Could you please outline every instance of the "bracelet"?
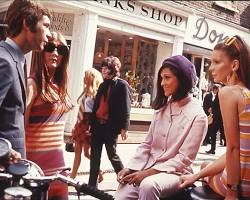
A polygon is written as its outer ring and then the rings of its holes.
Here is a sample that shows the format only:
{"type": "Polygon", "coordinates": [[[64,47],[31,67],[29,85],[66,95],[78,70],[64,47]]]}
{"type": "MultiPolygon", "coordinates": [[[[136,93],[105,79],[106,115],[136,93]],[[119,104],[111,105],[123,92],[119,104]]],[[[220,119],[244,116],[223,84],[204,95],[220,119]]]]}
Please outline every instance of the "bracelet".
{"type": "Polygon", "coordinates": [[[238,191],[239,190],[239,186],[241,185],[237,184],[227,184],[227,188],[233,191],[238,191]]]}

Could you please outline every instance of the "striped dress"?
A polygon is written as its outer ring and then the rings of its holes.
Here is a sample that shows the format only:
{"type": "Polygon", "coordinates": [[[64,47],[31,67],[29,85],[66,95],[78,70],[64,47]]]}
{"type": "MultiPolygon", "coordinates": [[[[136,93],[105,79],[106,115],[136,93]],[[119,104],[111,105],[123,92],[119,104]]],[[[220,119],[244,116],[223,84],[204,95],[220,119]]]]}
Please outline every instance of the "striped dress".
{"type": "MultiPolygon", "coordinates": [[[[40,166],[46,175],[51,175],[55,174],[59,170],[65,169],[65,164],[63,154],[63,142],[65,119],[65,115],[63,111],[63,107],[60,102],[52,104],[45,102],[41,104],[37,104],[37,100],[36,99],[31,109],[30,115],[29,122],[26,128],[26,143],[27,159],[31,160],[40,166]]],[[[54,181],[50,186],[49,193],[49,197],[56,196],[60,196],[60,200],[67,199],[68,193],[67,185],[54,181]]]]}
{"type": "MultiPolygon", "coordinates": [[[[246,199],[250,199],[250,92],[249,90],[244,88],[242,92],[245,98],[246,105],[244,110],[239,115],[240,140],[240,165],[241,169],[240,180],[240,189],[239,193],[241,197],[249,197],[246,199]]],[[[227,187],[226,188],[227,181],[227,177],[226,170],[223,171],[223,172],[209,179],[209,185],[218,193],[224,196],[225,196],[227,187]]]]}

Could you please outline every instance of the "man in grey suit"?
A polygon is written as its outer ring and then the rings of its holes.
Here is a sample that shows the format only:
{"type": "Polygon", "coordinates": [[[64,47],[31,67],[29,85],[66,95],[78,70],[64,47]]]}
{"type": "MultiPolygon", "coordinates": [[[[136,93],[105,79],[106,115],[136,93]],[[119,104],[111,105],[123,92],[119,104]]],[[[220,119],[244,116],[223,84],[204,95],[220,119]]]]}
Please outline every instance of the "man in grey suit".
{"type": "Polygon", "coordinates": [[[49,30],[51,16],[47,10],[36,4],[28,0],[14,0],[10,5],[7,11],[6,17],[7,29],[7,40],[0,42],[0,117],[0,137],[8,139],[11,143],[14,150],[20,153],[23,158],[25,158],[25,140],[24,119],[24,115],[26,104],[26,67],[24,55],[32,50],[43,50],[44,46],[48,41],[51,34],[49,30]]]}

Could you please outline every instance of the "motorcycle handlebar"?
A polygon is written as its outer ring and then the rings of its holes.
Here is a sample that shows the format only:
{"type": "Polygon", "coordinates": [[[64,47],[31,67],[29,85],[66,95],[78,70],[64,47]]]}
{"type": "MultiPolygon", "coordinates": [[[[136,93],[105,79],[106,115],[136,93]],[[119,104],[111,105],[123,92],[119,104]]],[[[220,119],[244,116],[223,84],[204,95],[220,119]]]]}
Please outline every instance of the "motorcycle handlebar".
{"type": "MultiPolygon", "coordinates": [[[[32,176],[29,174],[26,175],[22,177],[24,180],[25,181],[40,183],[42,185],[47,183],[51,183],[53,181],[58,180],[65,183],[70,186],[72,186],[75,188],[79,195],[82,193],[92,196],[101,200],[114,200],[114,197],[111,195],[103,191],[84,183],[81,183],[71,178],[58,173],[58,174],[51,176],[32,176]]],[[[10,174],[4,173],[0,173],[0,179],[5,179],[14,177],[10,174]]]]}
{"type": "Polygon", "coordinates": [[[11,179],[13,176],[11,174],[1,173],[0,174],[0,180],[3,179],[11,179]]]}
{"type": "Polygon", "coordinates": [[[80,192],[87,194],[99,199],[104,200],[114,200],[114,197],[111,195],[107,193],[105,193],[105,192],[94,187],[88,185],[88,184],[82,183],[84,184],[81,184],[79,188],[76,188],[77,191],[80,192]]]}

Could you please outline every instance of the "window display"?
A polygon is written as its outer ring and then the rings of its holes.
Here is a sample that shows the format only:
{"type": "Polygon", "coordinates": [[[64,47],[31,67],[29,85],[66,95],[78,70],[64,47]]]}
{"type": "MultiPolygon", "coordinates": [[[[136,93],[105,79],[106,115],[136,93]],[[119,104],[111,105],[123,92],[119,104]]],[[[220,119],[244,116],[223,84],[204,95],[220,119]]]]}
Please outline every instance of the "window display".
{"type": "Polygon", "coordinates": [[[140,107],[149,108],[151,104],[153,91],[153,83],[155,72],[155,68],[157,53],[158,42],[157,41],[135,35],[131,35],[113,30],[108,30],[104,28],[99,28],[97,32],[94,61],[94,67],[99,70],[101,65],[102,59],[108,56],[115,56],[119,58],[122,64],[121,71],[121,78],[127,80],[130,85],[132,90],[133,100],[133,107],[140,107]]]}

